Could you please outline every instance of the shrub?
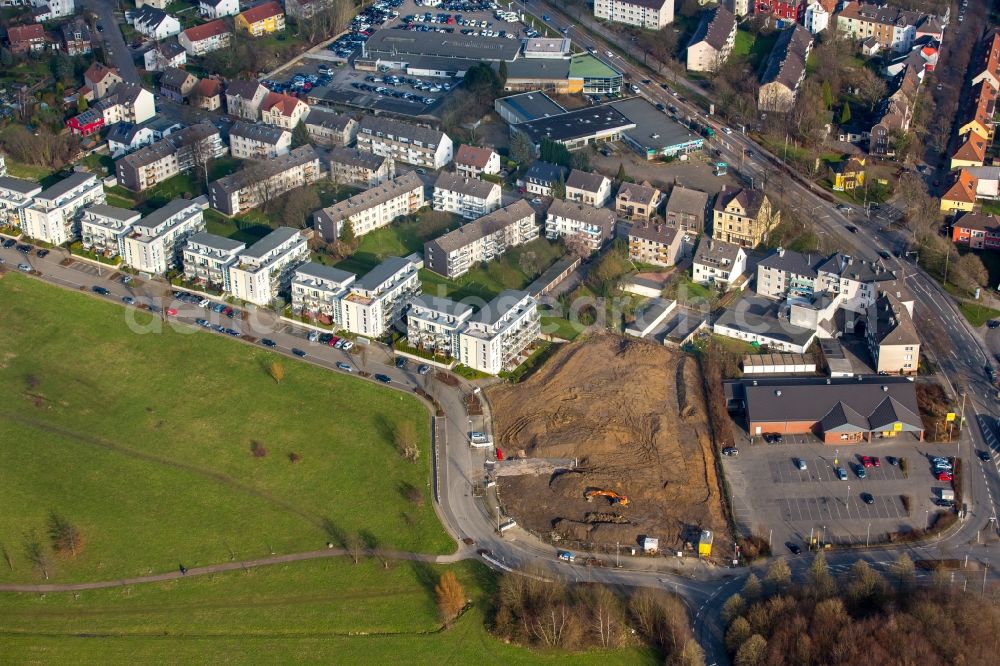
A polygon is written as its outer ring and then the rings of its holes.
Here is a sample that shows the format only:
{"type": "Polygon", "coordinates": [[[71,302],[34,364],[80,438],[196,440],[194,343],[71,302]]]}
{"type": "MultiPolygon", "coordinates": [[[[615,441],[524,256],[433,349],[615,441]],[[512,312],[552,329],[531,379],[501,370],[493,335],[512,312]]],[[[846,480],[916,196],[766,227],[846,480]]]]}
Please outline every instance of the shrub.
{"type": "Polygon", "coordinates": [[[250,447],[252,455],[256,458],[263,458],[267,456],[267,450],[265,446],[260,442],[256,440],[253,440],[250,447]]]}

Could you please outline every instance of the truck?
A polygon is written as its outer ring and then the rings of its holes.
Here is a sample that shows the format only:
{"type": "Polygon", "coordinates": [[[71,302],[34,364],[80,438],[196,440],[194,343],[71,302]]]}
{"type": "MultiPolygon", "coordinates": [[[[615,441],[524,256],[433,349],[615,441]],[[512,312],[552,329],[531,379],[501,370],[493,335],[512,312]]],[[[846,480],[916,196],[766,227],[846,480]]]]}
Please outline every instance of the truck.
{"type": "Polygon", "coordinates": [[[716,133],[714,129],[710,126],[707,125],[702,128],[701,132],[703,136],[710,139],[714,137],[716,133]]]}

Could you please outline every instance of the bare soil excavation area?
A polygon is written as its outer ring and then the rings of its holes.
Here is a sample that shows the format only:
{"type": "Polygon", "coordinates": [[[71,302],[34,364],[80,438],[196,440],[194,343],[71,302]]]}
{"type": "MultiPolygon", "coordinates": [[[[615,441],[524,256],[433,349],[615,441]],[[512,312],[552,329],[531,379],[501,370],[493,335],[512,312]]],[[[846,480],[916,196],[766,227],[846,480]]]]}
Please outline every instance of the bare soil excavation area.
{"type": "Polygon", "coordinates": [[[495,387],[488,392],[493,408],[497,444],[510,457],[578,460],[577,468],[543,475],[502,476],[497,480],[501,498],[509,515],[530,530],[570,546],[600,548],[637,545],[643,536],[659,538],[661,551],[683,549],[686,543],[696,543],[702,528],[715,532],[715,553],[730,552],[700,373],[696,360],[668,347],[607,334],[563,346],[538,373],[520,385],[495,387]],[[584,495],[591,490],[609,490],[629,498],[627,507],[599,495],[588,501],[584,495]]]}

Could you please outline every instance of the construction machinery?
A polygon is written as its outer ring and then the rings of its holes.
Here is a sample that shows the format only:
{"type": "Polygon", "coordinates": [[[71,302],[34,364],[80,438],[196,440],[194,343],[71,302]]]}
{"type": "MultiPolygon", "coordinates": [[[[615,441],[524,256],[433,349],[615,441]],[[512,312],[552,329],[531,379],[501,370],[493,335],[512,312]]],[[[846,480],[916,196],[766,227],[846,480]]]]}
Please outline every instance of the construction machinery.
{"type": "Polygon", "coordinates": [[[630,501],[628,497],[609,490],[590,490],[585,493],[585,497],[588,501],[592,501],[595,496],[600,496],[607,497],[612,505],[620,505],[626,507],[630,505],[630,501]]]}

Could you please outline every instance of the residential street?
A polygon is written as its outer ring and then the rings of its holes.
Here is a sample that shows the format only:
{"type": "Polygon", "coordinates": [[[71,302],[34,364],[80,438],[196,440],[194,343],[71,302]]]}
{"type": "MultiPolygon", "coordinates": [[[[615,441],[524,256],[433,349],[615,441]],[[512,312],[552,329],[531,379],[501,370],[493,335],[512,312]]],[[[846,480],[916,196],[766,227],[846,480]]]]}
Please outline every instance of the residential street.
{"type": "Polygon", "coordinates": [[[142,83],[130,50],[127,46],[114,15],[114,5],[111,0],[84,0],[84,6],[97,15],[97,23],[101,24],[103,32],[96,33],[103,41],[111,64],[118,69],[121,76],[127,82],[138,84],[142,83]]]}

